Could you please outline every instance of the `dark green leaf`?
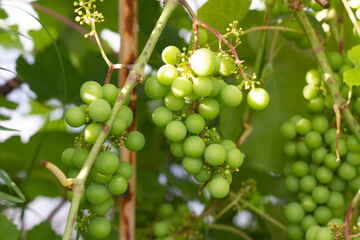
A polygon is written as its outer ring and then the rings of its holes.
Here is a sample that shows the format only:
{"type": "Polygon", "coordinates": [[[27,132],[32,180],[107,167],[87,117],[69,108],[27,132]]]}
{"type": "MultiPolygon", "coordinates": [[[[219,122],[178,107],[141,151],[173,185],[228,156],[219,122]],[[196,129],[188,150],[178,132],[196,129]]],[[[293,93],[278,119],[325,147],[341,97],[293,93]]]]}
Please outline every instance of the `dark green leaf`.
{"type": "Polygon", "coordinates": [[[355,86],[359,86],[360,84],[360,67],[356,67],[354,68],[349,70],[345,72],[344,71],[343,77],[343,81],[350,87],[355,86]]]}
{"type": "Polygon", "coordinates": [[[21,237],[21,231],[17,229],[15,225],[10,221],[1,213],[0,214],[0,227],[1,239],[12,240],[19,240],[21,237]]]}
{"type": "Polygon", "coordinates": [[[52,230],[50,222],[46,221],[45,221],[36,226],[35,226],[30,230],[27,232],[26,237],[27,240],[59,240],[62,238],[58,235],[52,230]]]}
{"type": "Polygon", "coordinates": [[[6,131],[19,131],[19,130],[8,128],[1,125],[0,126],[0,132],[1,130],[6,131]]]}

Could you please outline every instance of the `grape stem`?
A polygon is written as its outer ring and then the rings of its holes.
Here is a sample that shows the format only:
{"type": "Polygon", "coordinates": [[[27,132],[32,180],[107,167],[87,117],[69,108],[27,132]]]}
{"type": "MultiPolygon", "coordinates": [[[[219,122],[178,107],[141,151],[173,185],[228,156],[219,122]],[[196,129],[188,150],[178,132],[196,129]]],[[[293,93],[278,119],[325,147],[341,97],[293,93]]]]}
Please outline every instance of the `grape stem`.
{"type": "Polygon", "coordinates": [[[210,179],[206,181],[201,187],[198,191],[198,195],[201,195],[203,190],[208,184],[210,181],[210,179]]]}
{"type": "Polygon", "coordinates": [[[237,228],[230,226],[222,224],[217,224],[213,223],[215,224],[210,224],[208,227],[213,229],[222,230],[226,231],[231,232],[241,237],[246,240],[251,240],[253,239],[244,232],[237,228]]]}
{"type": "Polygon", "coordinates": [[[87,159],[79,173],[73,181],[72,192],[73,190],[73,197],[67,221],[63,240],[70,240],[79,207],[81,197],[84,192],[84,185],[94,161],[100,149],[108,134],[109,130],[113,124],[116,117],[125,99],[135,87],[137,85],[142,82],[142,77],[144,73],[144,69],[146,64],[149,60],[151,54],[165,26],[165,25],[171,14],[178,4],[178,0],[168,0],[168,1],[151,34],[142,52],[139,57],[135,62],[131,71],[130,71],[126,81],[121,91],[118,96],[118,101],[114,104],[110,118],[107,121],[93,146],[87,159]]]}
{"type": "Polygon", "coordinates": [[[338,146],[340,135],[341,119],[341,115],[340,111],[339,106],[338,104],[334,104],[333,107],[336,117],[336,125],[337,129],[336,134],[336,153],[337,157],[336,161],[340,161],[340,156],[338,148],[338,146]]]}
{"type": "MultiPolygon", "coordinates": [[[[212,32],[219,40],[219,50],[222,51],[221,46],[221,42],[223,42],[229,47],[233,54],[235,59],[235,63],[237,64],[241,74],[245,80],[246,78],[247,80],[247,76],[245,72],[241,66],[242,62],[239,58],[237,53],[235,49],[228,40],[227,40],[216,30],[207,24],[197,18],[196,13],[195,13],[187,2],[186,0],[179,0],[179,3],[183,5],[190,15],[194,24],[192,25],[198,27],[196,26],[200,25],[206,28],[212,32]]],[[[198,47],[198,33],[197,29],[194,28],[194,49],[196,50],[198,47]],[[196,30],[196,34],[195,36],[195,32],[196,30]]]]}
{"type": "Polygon", "coordinates": [[[70,178],[70,179],[66,177],[66,175],[55,165],[50,162],[44,160],[40,162],[44,167],[51,171],[57,178],[61,184],[61,185],[65,187],[69,187],[72,185],[73,181],[74,180],[70,178]]]}

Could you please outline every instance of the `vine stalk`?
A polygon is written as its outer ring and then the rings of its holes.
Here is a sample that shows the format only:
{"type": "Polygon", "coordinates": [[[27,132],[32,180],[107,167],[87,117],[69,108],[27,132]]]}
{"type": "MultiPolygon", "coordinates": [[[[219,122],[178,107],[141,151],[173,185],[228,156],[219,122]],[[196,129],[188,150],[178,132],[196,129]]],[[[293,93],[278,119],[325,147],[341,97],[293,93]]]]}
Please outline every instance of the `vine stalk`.
{"type": "Polygon", "coordinates": [[[74,178],[72,187],[73,193],[73,198],[70,209],[63,238],[63,240],[70,240],[79,207],[81,197],[84,191],[84,184],[96,157],[104,141],[105,141],[109,131],[122,105],[124,100],[137,85],[142,82],[143,75],[145,66],[158,40],[165,25],[171,14],[178,4],[178,0],[168,0],[168,1],[162,13],[157,22],[155,27],[138,59],[136,61],[131,71],[130,71],[124,86],[119,94],[117,102],[113,106],[112,112],[110,117],[104,125],[102,130],[93,146],[87,159],[76,178],[74,178]]]}

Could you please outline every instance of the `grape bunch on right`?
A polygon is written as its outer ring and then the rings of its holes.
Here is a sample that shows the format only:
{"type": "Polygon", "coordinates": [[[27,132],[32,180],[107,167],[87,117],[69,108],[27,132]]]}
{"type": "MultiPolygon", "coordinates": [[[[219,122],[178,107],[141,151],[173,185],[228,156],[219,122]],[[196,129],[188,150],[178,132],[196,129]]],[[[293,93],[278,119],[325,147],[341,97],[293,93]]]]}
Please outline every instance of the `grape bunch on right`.
{"type": "MultiPolygon", "coordinates": [[[[288,141],[284,146],[284,151],[290,160],[285,171],[285,186],[290,195],[285,210],[285,216],[288,222],[287,233],[289,239],[324,240],[343,239],[344,233],[344,223],[349,205],[353,197],[360,188],[360,144],[347,127],[345,123],[341,124],[341,131],[337,149],[336,144],[337,137],[336,118],[333,108],[333,101],[325,84],[324,77],[318,69],[310,69],[306,75],[306,84],[303,90],[303,95],[307,102],[310,117],[293,116],[281,126],[281,132],[288,141]],[[340,158],[339,160],[335,151],[338,150],[340,158]]],[[[336,81],[344,98],[347,99],[349,95],[349,87],[343,83],[343,73],[353,68],[353,64],[346,55],[343,56],[336,52],[328,52],[327,57],[336,77],[336,81]]],[[[354,114],[359,114],[360,93],[359,88],[354,87],[350,103],[350,108],[354,114]]],[[[359,115],[354,116],[359,120],[359,115]]],[[[359,228],[354,230],[359,232],[359,228]]],[[[352,239],[360,239],[359,237],[352,239]]]]}
{"type": "MultiPolygon", "coordinates": [[[[182,164],[186,172],[193,175],[195,180],[207,186],[212,197],[223,198],[229,193],[233,173],[238,171],[243,162],[243,155],[234,141],[227,139],[221,139],[215,127],[211,126],[211,120],[218,118],[221,106],[238,107],[242,102],[244,89],[238,84],[230,84],[226,82],[226,77],[235,77],[240,75],[239,68],[230,52],[214,52],[206,47],[207,35],[206,31],[199,28],[199,49],[181,52],[176,46],[169,46],[162,51],[162,58],[165,64],[157,70],[157,75],[149,78],[145,84],[145,94],[152,99],[161,99],[164,105],[155,109],[152,115],[153,122],[158,126],[164,129],[164,133],[170,145],[171,152],[178,158],[183,158],[182,164]]],[[[252,84],[246,98],[249,106],[256,110],[263,110],[269,103],[269,95],[265,89],[256,87],[252,84]]]]}

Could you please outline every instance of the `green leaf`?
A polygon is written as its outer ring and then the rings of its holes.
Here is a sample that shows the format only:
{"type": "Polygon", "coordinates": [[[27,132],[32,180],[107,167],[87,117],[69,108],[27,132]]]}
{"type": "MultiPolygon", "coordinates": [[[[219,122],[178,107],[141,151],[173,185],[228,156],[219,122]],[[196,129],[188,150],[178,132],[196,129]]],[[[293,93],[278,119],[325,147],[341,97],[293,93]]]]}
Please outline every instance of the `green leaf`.
{"type": "Polygon", "coordinates": [[[4,107],[10,109],[15,109],[18,105],[17,103],[7,100],[5,96],[1,95],[0,96],[0,107],[4,107]]]}
{"type": "Polygon", "coordinates": [[[360,84],[360,67],[356,67],[354,68],[349,70],[345,72],[344,71],[343,77],[343,81],[350,87],[355,86],[359,86],[360,84]]]}
{"type": "Polygon", "coordinates": [[[0,130],[7,131],[19,131],[19,130],[8,128],[1,125],[0,126],[0,130]]]}
{"type": "Polygon", "coordinates": [[[17,229],[18,228],[1,213],[0,214],[0,227],[1,239],[12,240],[17,240],[21,239],[21,231],[17,229]]]}
{"type": "Polygon", "coordinates": [[[358,46],[355,46],[348,51],[347,54],[349,58],[354,64],[355,66],[359,66],[360,64],[360,45],[356,45],[358,46]]]}
{"type": "Polygon", "coordinates": [[[17,197],[12,196],[8,194],[4,193],[0,191],[0,199],[11,202],[16,203],[23,203],[26,201],[24,200],[23,200],[17,197]]]}
{"type": "Polygon", "coordinates": [[[7,175],[3,170],[0,170],[0,178],[4,180],[8,187],[10,187],[21,199],[21,200],[25,201],[25,197],[24,195],[18,187],[7,175]]]}
{"type": "Polygon", "coordinates": [[[27,232],[26,237],[27,240],[59,240],[62,238],[54,232],[51,227],[51,225],[49,221],[45,221],[35,226],[32,229],[27,232]]]}

